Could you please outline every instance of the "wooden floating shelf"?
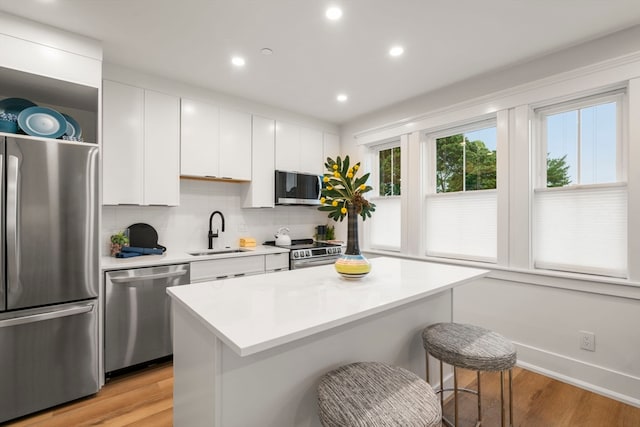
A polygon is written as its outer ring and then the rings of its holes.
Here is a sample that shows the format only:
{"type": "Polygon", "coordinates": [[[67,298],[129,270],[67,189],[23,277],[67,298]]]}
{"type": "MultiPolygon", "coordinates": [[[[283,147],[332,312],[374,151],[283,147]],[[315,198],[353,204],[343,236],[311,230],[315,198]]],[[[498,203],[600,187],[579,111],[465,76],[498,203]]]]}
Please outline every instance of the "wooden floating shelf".
{"type": "Polygon", "coordinates": [[[181,175],[180,178],[181,179],[195,180],[206,181],[228,182],[233,183],[248,183],[252,181],[248,180],[243,180],[230,178],[214,177],[181,175]]]}

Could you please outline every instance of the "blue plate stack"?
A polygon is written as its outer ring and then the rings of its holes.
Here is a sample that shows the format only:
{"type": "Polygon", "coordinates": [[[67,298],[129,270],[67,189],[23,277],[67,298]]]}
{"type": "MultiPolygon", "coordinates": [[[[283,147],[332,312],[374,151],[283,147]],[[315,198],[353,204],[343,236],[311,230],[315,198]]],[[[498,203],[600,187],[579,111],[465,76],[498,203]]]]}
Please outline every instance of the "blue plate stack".
{"type": "Polygon", "coordinates": [[[68,115],[60,113],[53,109],[45,107],[39,107],[34,103],[26,99],[20,98],[7,98],[0,101],[0,132],[16,133],[20,130],[25,133],[32,136],[51,138],[60,138],[77,141],[81,141],[82,130],[78,122],[68,115]]]}

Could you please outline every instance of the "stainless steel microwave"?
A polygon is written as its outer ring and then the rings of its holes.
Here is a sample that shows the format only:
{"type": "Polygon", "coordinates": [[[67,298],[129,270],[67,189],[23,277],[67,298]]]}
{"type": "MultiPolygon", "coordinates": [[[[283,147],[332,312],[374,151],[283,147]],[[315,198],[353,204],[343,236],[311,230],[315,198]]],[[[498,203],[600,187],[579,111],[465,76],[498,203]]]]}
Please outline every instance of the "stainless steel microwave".
{"type": "Polygon", "coordinates": [[[296,172],[281,171],[275,170],[275,205],[319,205],[320,201],[322,185],[322,176],[296,172]]]}

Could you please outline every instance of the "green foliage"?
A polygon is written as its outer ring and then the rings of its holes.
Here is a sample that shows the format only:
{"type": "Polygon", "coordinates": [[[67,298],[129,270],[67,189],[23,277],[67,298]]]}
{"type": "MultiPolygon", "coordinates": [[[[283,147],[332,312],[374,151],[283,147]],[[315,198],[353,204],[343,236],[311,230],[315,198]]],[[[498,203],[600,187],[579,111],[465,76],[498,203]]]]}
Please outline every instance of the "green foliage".
{"type": "Polygon", "coordinates": [[[450,136],[437,139],[436,156],[436,188],[437,192],[452,192],[468,190],[496,189],[496,152],[488,149],[482,140],[470,141],[460,134],[450,136]]]}
{"type": "Polygon", "coordinates": [[[560,187],[568,185],[571,183],[571,180],[568,173],[570,166],[566,163],[566,159],[567,155],[565,155],[560,158],[551,158],[547,155],[547,187],[560,187]]]}
{"type": "Polygon", "coordinates": [[[116,244],[123,245],[127,245],[129,242],[129,238],[123,233],[125,232],[120,232],[116,234],[115,234],[110,237],[111,243],[116,244]]]}
{"type": "Polygon", "coordinates": [[[342,221],[347,213],[347,206],[354,206],[358,214],[365,220],[375,211],[375,204],[371,203],[363,197],[363,194],[371,190],[371,186],[365,185],[370,175],[370,173],[357,177],[360,167],[360,162],[350,167],[350,160],[348,155],[343,159],[338,156],[336,160],[328,158],[325,166],[328,172],[325,173],[323,178],[324,186],[321,193],[322,195],[321,201],[322,205],[317,209],[328,213],[328,217],[336,221],[342,221]]]}
{"type": "Polygon", "coordinates": [[[400,175],[401,171],[400,167],[401,163],[401,153],[400,146],[379,151],[379,194],[382,196],[396,196],[401,194],[400,175]]]}

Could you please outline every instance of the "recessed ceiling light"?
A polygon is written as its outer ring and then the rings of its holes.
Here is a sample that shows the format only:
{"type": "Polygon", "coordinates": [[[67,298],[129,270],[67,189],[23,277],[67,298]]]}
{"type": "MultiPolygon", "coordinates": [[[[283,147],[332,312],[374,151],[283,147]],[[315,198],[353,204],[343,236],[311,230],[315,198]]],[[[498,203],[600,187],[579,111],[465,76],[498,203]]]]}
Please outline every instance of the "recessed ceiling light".
{"type": "Polygon", "coordinates": [[[240,67],[244,66],[246,62],[244,58],[237,56],[232,58],[232,64],[238,67],[240,67]]]}
{"type": "Polygon", "coordinates": [[[402,55],[404,52],[404,48],[401,46],[395,46],[390,49],[389,54],[394,57],[396,57],[402,55]]]}
{"type": "Polygon", "coordinates": [[[342,15],[342,11],[340,8],[336,7],[331,7],[327,9],[325,14],[327,18],[334,21],[340,19],[342,15]]]}
{"type": "Polygon", "coordinates": [[[269,55],[273,54],[273,50],[265,47],[266,48],[263,48],[259,51],[264,55],[269,55]]]}
{"type": "Polygon", "coordinates": [[[345,94],[338,94],[336,98],[338,102],[346,102],[348,100],[348,96],[345,94]]]}

